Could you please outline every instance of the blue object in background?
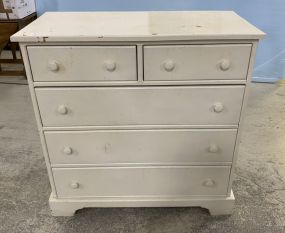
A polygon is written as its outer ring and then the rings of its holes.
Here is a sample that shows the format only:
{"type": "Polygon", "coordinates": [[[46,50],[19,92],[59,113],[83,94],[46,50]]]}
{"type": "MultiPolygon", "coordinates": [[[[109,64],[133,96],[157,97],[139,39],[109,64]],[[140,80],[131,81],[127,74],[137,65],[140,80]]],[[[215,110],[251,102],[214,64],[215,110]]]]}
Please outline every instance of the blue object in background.
{"type": "Polygon", "coordinates": [[[47,11],[139,11],[186,10],[232,10],[266,33],[268,34],[261,42],[258,49],[256,63],[253,76],[253,81],[262,82],[275,82],[285,77],[285,21],[284,17],[285,7],[285,0],[219,0],[215,1],[211,0],[129,0],[48,0],[36,0],[37,11],[39,15],[47,11]]]}

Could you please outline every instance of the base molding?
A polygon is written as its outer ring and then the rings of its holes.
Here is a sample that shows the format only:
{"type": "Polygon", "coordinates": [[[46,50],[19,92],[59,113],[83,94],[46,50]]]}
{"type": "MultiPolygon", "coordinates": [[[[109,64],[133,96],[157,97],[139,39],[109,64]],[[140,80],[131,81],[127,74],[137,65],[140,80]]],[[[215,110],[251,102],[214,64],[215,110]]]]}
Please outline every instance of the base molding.
{"type": "Polygon", "coordinates": [[[53,216],[73,216],[77,210],[84,208],[97,207],[139,207],[200,207],[208,209],[211,215],[228,215],[232,213],[233,208],[235,199],[232,190],[230,195],[226,197],[207,197],[203,196],[199,197],[137,197],[123,197],[118,198],[114,197],[106,197],[78,199],[60,199],[50,196],[49,203],[53,216]]]}

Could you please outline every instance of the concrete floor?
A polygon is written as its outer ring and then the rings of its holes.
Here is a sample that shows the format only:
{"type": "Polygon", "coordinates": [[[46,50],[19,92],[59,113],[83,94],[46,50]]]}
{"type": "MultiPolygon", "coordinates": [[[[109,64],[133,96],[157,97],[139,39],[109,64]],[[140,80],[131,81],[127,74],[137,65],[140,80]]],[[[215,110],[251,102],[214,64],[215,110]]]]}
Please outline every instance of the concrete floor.
{"type": "Polygon", "coordinates": [[[253,84],[247,111],[233,189],[236,197],[236,202],[234,213],[230,216],[211,217],[206,210],[198,208],[141,208],[87,209],[81,210],[73,217],[51,217],[47,202],[50,194],[50,188],[39,139],[34,115],[27,85],[1,84],[0,86],[0,232],[11,233],[44,233],[103,232],[138,232],[142,233],[151,232],[179,233],[194,232],[267,232],[285,232],[285,90],[285,85],[253,84]]]}

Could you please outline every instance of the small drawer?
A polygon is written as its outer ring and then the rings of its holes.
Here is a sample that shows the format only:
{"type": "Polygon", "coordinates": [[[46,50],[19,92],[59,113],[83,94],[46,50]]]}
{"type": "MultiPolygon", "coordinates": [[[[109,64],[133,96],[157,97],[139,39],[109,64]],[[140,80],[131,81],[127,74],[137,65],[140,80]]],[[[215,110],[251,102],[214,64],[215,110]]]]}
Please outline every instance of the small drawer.
{"type": "Polygon", "coordinates": [[[107,130],[85,131],[49,131],[45,132],[45,136],[50,160],[52,164],[134,164],[138,163],[149,164],[179,164],[195,162],[205,163],[216,162],[232,162],[235,144],[237,130],[233,129],[202,129],[168,130],[107,130]]]}
{"type": "Polygon", "coordinates": [[[192,166],[174,167],[159,166],[155,167],[106,167],[84,168],[53,168],[53,175],[57,192],[58,198],[87,197],[107,196],[111,197],[118,196],[158,196],[199,195],[226,195],[230,171],[230,166],[192,166]]]}
{"type": "Polygon", "coordinates": [[[169,81],[202,80],[244,80],[247,78],[247,74],[252,44],[227,44],[225,45],[192,45],[146,46],[144,48],[144,80],[148,81],[169,81]]]}
{"type": "Polygon", "coordinates": [[[113,126],[136,125],[238,125],[239,121],[244,91],[244,86],[224,86],[198,86],[150,87],[103,87],[75,88],[36,88],[35,90],[43,126],[113,126]]]}
{"type": "Polygon", "coordinates": [[[35,81],[95,81],[133,81],[137,80],[136,47],[134,46],[28,46],[28,53],[34,82],[35,81]]]}

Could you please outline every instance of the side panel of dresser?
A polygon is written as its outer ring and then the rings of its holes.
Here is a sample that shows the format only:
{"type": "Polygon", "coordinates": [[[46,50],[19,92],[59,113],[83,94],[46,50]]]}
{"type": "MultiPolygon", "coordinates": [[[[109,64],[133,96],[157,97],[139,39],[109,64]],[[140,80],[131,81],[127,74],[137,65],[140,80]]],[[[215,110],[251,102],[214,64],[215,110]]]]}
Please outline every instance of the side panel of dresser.
{"type": "Polygon", "coordinates": [[[51,186],[52,194],[51,192],[51,197],[53,198],[57,197],[57,195],[52,171],[50,162],[45,138],[42,126],[40,113],[39,110],[37,101],[33,84],[32,73],[30,65],[30,63],[27,51],[27,46],[24,44],[20,44],[20,47],[26,72],[27,80],[28,78],[28,83],[32,101],[34,111],[40,138],[42,146],[43,152],[44,157],[47,168],[49,179],[51,186]]]}
{"type": "Polygon", "coordinates": [[[249,91],[251,80],[252,75],[255,62],[256,52],[258,44],[258,41],[252,41],[253,46],[252,46],[247,75],[247,81],[245,90],[244,95],[243,101],[240,118],[237,136],[234,154],[233,161],[232,165],[231,170],[228,188],[228,195],[231,195],[232,185],[234,177],[234,171],[236,166],[238,154],[239,152],[239,145],[240,143],[242,130],[244,118],[245,118],[245,114],[247,103],[249,92],[249,91]]]}

